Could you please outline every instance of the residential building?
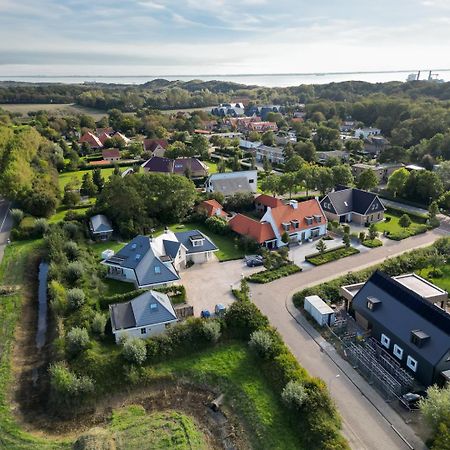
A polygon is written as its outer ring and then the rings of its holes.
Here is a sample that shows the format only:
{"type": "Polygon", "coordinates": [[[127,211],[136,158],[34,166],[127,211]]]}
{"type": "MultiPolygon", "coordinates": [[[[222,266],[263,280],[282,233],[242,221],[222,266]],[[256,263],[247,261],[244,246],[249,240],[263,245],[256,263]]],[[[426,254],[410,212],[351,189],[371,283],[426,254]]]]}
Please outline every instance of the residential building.
{"type": "Polygon", "coordinates": [[[271,209],[272,208],[276,208],[276,207],[284,205],[283,201],[282,200],[272,196],[266,194],[262,194],[255,198],[255,208],[258,214],[264,214],[270,206],[271,209]]]}
{"type": "Polygon", "coordinates": [[[249,171],[228,172],[211,174],[206,181],[205,187],[206,192],[219,192],[226,196],[233,195],[237,193],[256,193],[257,189],[257,170],[251,170],[249,171]]]}
{"type": "Polygon", "coordinates": [[[248,124],[246,129],[250,132],[253,131],[260,132],[262,133],[268,131],[278,132],[278,127],[276,123],[274,122],[264,121],[260,121],[262,122],[251,122],[248,124]]]}
{"type": "Polygon", "coordinates": [[[358,179],[361,174],[367,170],[370,170],[374,172],[378,180],[379,184],[386,184],[389,178],[393,172],[405,166],[401,163],[383,164],[373,165],[361,163],[357,163],[352,165],[352,171],[355,178],[358,179]]]}
{"type": "Polygon", "coordinates": [[[89,227],[92,238],[95,240],[105,241],[110,239],[113,232],[113,228],[108,218],[104,215],[98,214],[99,215],[92,216],[89,220],[89,227]]]}
{"type": "Polygon", "coordinates": [[[373,156],[377,156],[389,146],[390,144],[388,140],[384,136],[374,135],[364,139],[364,149],[362,153],[373,156]]]}
{"type": "Polygon", "coordinates": [[[266,159],[272,163],[279,164],[283,164],[285,160],[284,155],[284,149],[280,147],[271,147],[264,145],[262,145],[256,148],[256,159],[258,162],[262,162],[266,159]]]}
{"type": "Polygon", "coordinates": [[[270,249],[281,247],[289,244],[299,244],[326,235],[327,231],[327,219],[318,201],[314,199],[298,203],[296,200],[290,200],[288,204],[282,204],[272,208],[268,206],[266,212],[259,221],[242,214],[235,215],[229,222],[230,228],[238,234],[247,236],[253,239],[260,244],[270,249]],[[287,235],[287,241],[285,242],[285,235],[287,235]]]}
{"type": "Polygon", "coordinates": [[[92,149],[96,149],[104,147],[103,146],[103,145],[99,138],[93,133],[89,131],[88,131],[82,135],[79,140],[79,144],[87,143],[92,149]]]}
{"type": "Polygon", "coordinates": [[[108,148],[110,149],[103,149],[102,152],[102,156],[103,160],[110,162],[114,162],[119,161],[121,157],[120,150],[118,149],[112,148],[108,148]]]}
{"type": "Polygon", "coordinates": [[[208,199],[210,200],[205,200],[200,203],[197,209],[198,211],[202,213],[206,213],[207,217],[210,217],[215,216],[224,218],[228,217],[228,215],[223,209],[223,207],[217,200],[213,199],[208,199]]]}
{"type": "Polygon", "coordinates": [[[340,161],[347,162],[349,159],[350,154],[348,152],[340,150],[334,150],[332,151],[326,151],[318,152],[316,153],[317,161],[322,164],[324,164],[330,160],[332,158],[336,158],[340,160],[340,161]]]}
{"type": "Polygon", "coordinates": [[[158,172],[170,174],[188,175],[193,178],[197,178],[206,177],[208,174],[208,166],[198,159],[191,157],[185,157],[174,159],[154,156],[142,164],[144,171],[151,172],[158,172]]]}
{"type": "Polygon", "coordinates": [[[267,120],[267,118],[268,114],[272,112],[277,113],[282,113],[284,108],[280,105],[266,105],[264,106],[253,106],[249,108],[246,109],[246,114],[247,116],[251,116],[255,115],[260,117],[263,121],[267,120]]]}
{"type": "MultiPolygon", "coordinates": [[[[356,121],[350,120],[346,120],[344,121],[343,121],[339,128],[341,132],[349,132],[355,129],[356,123],[356,121]]],[[[358,135],[357,137],[359,137],[358,135]]]]}
{"type": "Polygon", "coordinates": [[[126,245],[116,254],[101,262],[108,267],[107,277],[134,284],[138,288],[144,288],[169,285],[180,279],[178,272],[186,268],[188,263],[203,263],[213,259],[213,253],[219,250],[209,238],[198,230],[192,230],[174,233],[167,230],[156,238],[139,235],[126,245]]]}
{"type": "Polygon", "coordinates": [[[239,147],[248,150],[254,150],[260,146],[263,144],[259,141],[253,142],[248,140],[242,139],[240,139],[239,142],[239,147]]]}
{"type": "Polygon", "coordinates": [[[327,194],[320,202],[323,210],[330,221],[337,221],[341,223],[353,222],[360,225],[376,222],[383,220],[385,208],[382,202],[376,194],[355,188],[338,187],[335,191],[327,194]]]}
{"type": "Polygon", "coordinates": [[[152,154],[152,156],[164,157],[168,144],[167,140],[161,139],[144,139],[143,144],[144,151],[152,154]]]}
{"type": "Polygon", "coordinates": [[[120,343],[122,339],[131,338],[145,338],[163,333],[170,326],[178,321],[176,313],[171,303],[169,298],[166,294],[153,290],[149,290],[130,301],[111,305],[109,307],[112,330],[116,343],[120,343]]]}
{"type": "Polygon", "coordinates": [[[376,271],[358,291],[353,298],[352,305],[356,321],[361,326],[370,332],[371,336],[389,353],[397,360],[399,364],[425,386],[450,380],[450,315],[440,308],[423,298],[420,293],[407,287],[397,279],[392,278],[380,271],[376,271]]]}
{"type": "Polygon", "coordinates": [[[216,107],[211,110],[211,114],[217,116],[222,117],[229,116],[234,117],[243,116],[245,111],[244,109],[244,105],[241,103],[224,103],[216,107]]]}
{"type": "Polygon", "coordinates": [[[381,130],[377,128],[367,127],[369,128],[358,128],[354,130],[354,137],[358,138],[362,138],[365,139],[371,136],[376,136],[381,134],[381,130]]]}

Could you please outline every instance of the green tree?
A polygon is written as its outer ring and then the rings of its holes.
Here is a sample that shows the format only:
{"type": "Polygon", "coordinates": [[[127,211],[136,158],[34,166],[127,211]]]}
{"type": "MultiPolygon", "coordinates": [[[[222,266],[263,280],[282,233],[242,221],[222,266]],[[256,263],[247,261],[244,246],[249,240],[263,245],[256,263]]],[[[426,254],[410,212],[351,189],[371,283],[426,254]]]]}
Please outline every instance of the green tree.
{"type": "Polygon", "coordinates": [[[263,169],[267,176],[268,175],[272,172],[272,165],[270,161],[265,157],[264,156],[263,163],[263,169]]]}
{"type": "Polygon", "coordinates": [[[99,168],[95,168],[92,172],[92,178],[93,182],[97,188],[98,193],[99,191],[100,193],[104,186],[104,180],[101,174],[101,169],[99,168]]]}
{"type": "Polygon", "coordinates": [[[298,187],[298,178],[296,174],[292,172],[288,172],[280,176],[280,186],[281,192],[288,192],[289,194],[289,198],[293,197],[292,196],[292,193],[297,191],[298,187]]]}
{"type": "Polygon", "coordinates": [[[280,193],[281,189],[280,188],[280,183],[281,179],[279,175],[268,175],[262,180],[261,184],[261,188],[264,192],[268,192],[272,193],[273,197],[280,193]]]}
{"type": "Polygon", "coordinates": [[[285,162],[284,167],[285,172],[295,172],[299,170],[302,166],[304,164],[304,160],[299,156],[297,155],[293,155],[292,157],[285,162]]]}
{"type": "Polygon", "coordinates": [[[305,142],[300,142],[296,144],[294,148],[297,154],[305,160],[305,161],[310,162],[314,162],[316,159],[316,149],[314,143],[311,141],[303,141],[305,142]]]}
{"type": "Polygon", "coordinates": [[[401,226],[404,228],[406,228],[410,226],[412,222],[411,219],[408,214],[404,214],[400,217],[399,222],[400,226],[401,226]]]}
{"type": "Polygon", "coordinates": [[[195,134],[192,139],[192,144],[193,153],[203,159],[207,159],[209,155],[208,156],[209,145],[208,140],[203,136],[199,134],[195,134]]]}
{"type": "Polygon", "coordinates": [[[269,146],[274,146],[275,144],[275,134],[271,131],[267,131],[262,134],[261,139],[263,144],[269,146]]]}
{"type": "Polygon", "coordinates": [[[90,172],[86,172],[83,176],[81,187],[80,191],[82,195],[89,196],[94,196],[97,192],[97,187],[94,183],[90,172]]]}
{"type": "Polygon", "coordinates": [[[437,431],[440,424],[443,423],[448,423],[450,416],[450,385],[444,388],[440,388],[436,386],[432,386],[427,389],[427,398],[420,401],[420,409],[427,422],[430,424],[434,431],[437,431]]]}
{"type": "Polygon", "coordinates": [[[324,195],[332,189],[334,185],[333,173],[331,169],[327,167],[316,166],[313,170],[313,178],[315,182],[317,188],[318,188],[322,195],[324,195]]]}
{"type": "Polygon", "coordinates": [[[322,239],[320,239],[317,243],[315,247],[321,255],[326,251],[327,247],[327,246],[324,240],[322,239]]]}
{"type": "Polygon", "coordinates": [[[360,175],[357,181],[357,187],[360,189],[365,190],[369,190],[375,188],[378,184],[378,179],[376,175],[373,170],[369,169],[365,169],[360,175]]]}
{"type": "Polygon", "coordinates": [[[350,237],[348,233],[345,233],[343,236],[343,242],[346,248],[349,248],[351,243],[350,237]]]}
{"type": "Polygon", "coordinates": [[[133,364],[141,365],[145,362],[147,355],[146,346],[144,341],[138,338],[134,339],[126,339],[123,345],[122,354],[125,360],[133,364]]]}
{"type": "Polygon", "coordinates": [[[70,356],[74,356],[78,354],[88,348],[90,344],[89,334],[85,328],[74,327],[67,333],[66,340],[66,347],[67,351],[70,356]]]}
{"type": "Polygon", "coordinates": [[[407,181],[409,177],[409,171],[404,168],[400,168],[392,173],[388,179],[387,188],[390,193],[395,197],[402,194],[407,181]]]}
{"type": "Polygon", "coordinates": [[[331,168],[333,176],[334,184],[337,185],[352,186],[354,181],[350,166],[344,164],[340,164],[332,167],[331,168]]]}

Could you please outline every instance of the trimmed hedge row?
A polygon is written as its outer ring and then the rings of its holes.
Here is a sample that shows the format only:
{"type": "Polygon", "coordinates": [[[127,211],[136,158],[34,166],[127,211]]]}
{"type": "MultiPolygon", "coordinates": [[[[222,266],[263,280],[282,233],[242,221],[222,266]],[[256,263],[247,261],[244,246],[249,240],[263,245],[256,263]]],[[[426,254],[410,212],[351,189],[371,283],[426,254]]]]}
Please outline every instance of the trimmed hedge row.
{"type": "Polygon", "coordinates": [[[307,255],[305,258],[306,261],[316,266],[320,265],[340,259],[346,257],[356,254],[360,253],[360,251],[353,247],[340,246],[336,248],[325,251],[323,254],[318,253],[311,255],[307,255]]]}
{"type": "Polygon", "coordinates": [[[277,279],[288,276],[301,271],[302,269],[298,266],[294,264],[288,264],[278,268],[265,270],[260,272],[255,273],[246,278],[248,281],[254,283],[263,284],[268,283],[277,279]]]}

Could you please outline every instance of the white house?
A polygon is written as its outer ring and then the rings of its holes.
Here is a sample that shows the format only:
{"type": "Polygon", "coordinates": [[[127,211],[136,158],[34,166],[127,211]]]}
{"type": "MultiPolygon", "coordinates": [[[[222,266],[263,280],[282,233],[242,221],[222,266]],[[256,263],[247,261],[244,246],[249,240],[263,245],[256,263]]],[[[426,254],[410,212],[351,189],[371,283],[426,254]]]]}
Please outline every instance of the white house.
{"type": "Polygon", "coordinates": [[[377,128],[367,127],[369,128],[359,128],[355,129],[354,133],[354,137],[359,138],[367,139],[368,137],[373,136],[381,135],[381,130],[377,128]]]}
{"type": "Polygon", "coordinates": [[[257,193],[257,170],[251,170],[249,171],[244,171],[220,173],[211,174],[206,181],[205,186],[206,192],[220,192],[226,196],[241,192],[257,193]]]}
{"type": "Polygon", "coordinates": [[[112,329],[117,344],[124,338],[144,338],[162,333],[171,325],[179,321],[168,296],[166,294],[151,290],[142,294],[130,301],[123,303],[113,304],[109,306],[112,329]]]}
{"type": "Polygon", "coordinates": [[[265,159],[273,163],[283,164],[285,160],[284,156],[284,152],[283,148],[279,147],[274,147],[263,145],[256,148],[256,160],[261,163],[265,159]]]}

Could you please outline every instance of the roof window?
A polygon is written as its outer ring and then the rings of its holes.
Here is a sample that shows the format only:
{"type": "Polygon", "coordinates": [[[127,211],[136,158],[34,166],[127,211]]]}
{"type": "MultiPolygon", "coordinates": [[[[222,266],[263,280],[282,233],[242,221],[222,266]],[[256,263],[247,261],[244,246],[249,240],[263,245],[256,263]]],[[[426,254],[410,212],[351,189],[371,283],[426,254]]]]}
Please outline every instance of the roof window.
{"type": "Polygon", "coordinates": [[[373,311],[380,307],[382,302],[378,299],[374,297],[367,297],[367,302],[366,304],[368,310],[373,311]]]}
{"type": "Polygon", "coordinates": [[[161,272],[161,267],[159,266],[155,266],[154,269],[154,273],[156,274],[160,274],[161,272]]]}

